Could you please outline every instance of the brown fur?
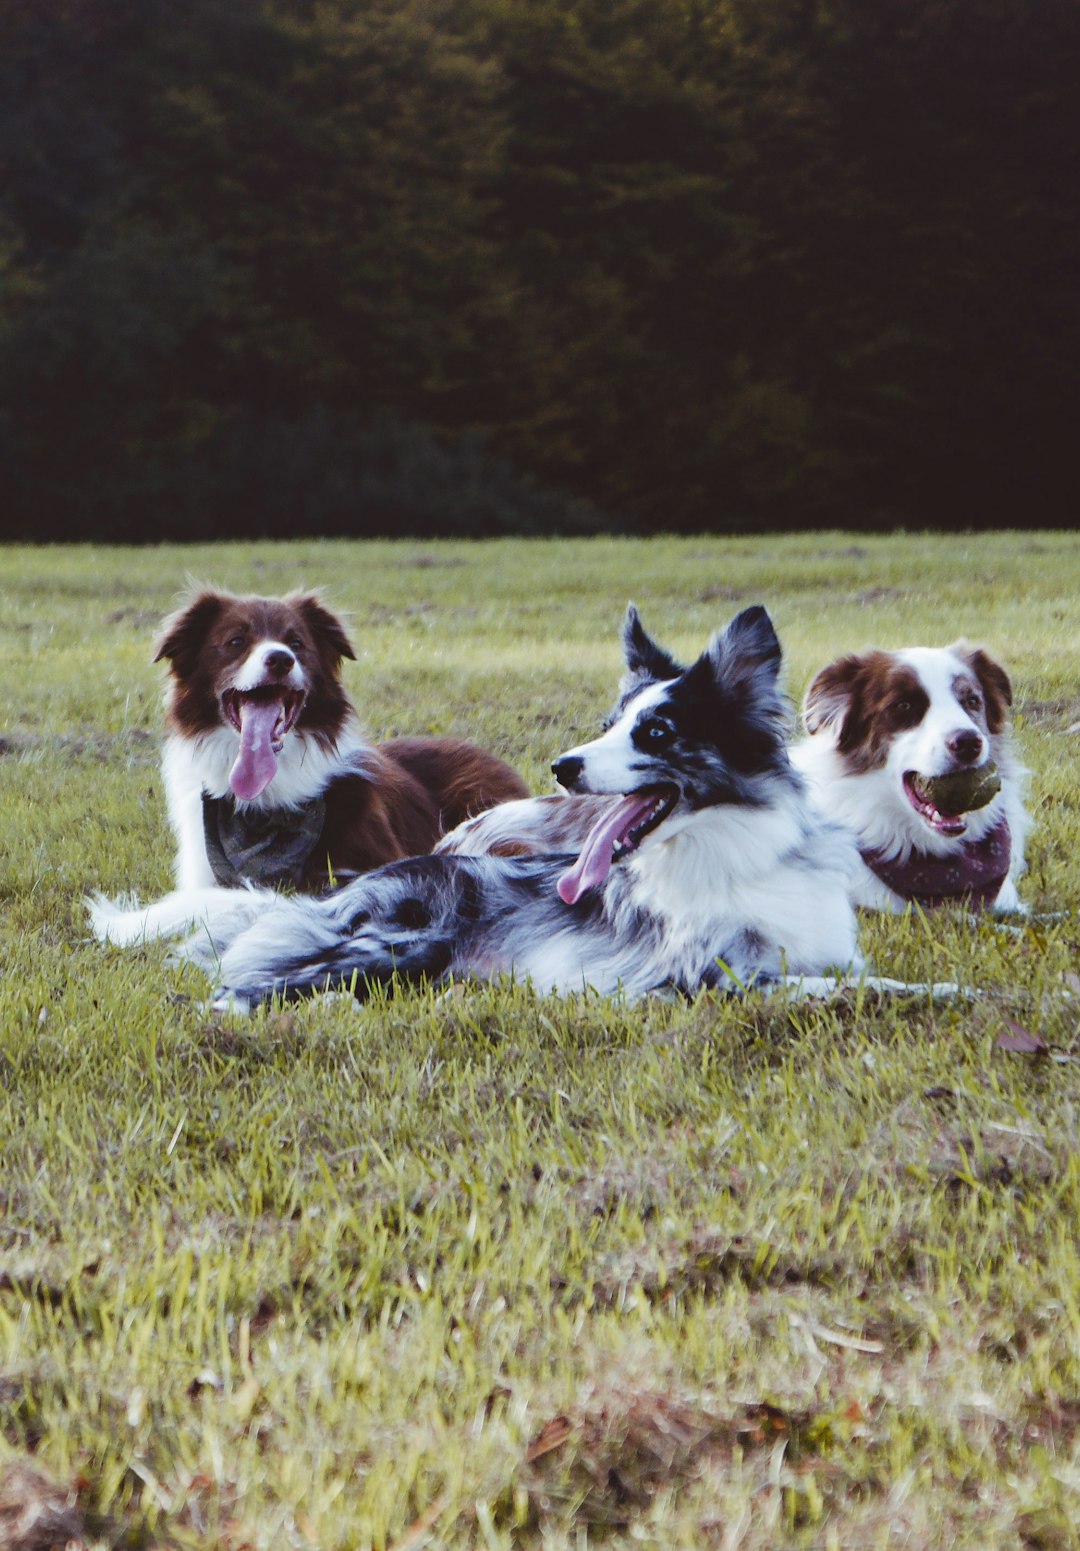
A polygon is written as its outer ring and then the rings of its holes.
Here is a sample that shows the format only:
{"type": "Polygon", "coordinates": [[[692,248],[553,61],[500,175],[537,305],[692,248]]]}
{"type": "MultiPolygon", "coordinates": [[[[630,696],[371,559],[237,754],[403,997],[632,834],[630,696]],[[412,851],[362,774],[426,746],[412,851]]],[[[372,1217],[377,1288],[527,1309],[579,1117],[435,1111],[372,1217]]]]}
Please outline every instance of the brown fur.
{"type": "Polygon", "coordinates": [[[352,709],[340,680],[342,659],[355,659],[355,652],[340,620],[314,594],[294,593],[282,598],[241,597],[206,589],[165,622],[156,647],[154,662],[168,659],[172,682],[167,717],[173,731],[192,737],[221,725],[219,696],[240,663],[259,640],[299,641],[311,686],[297,725],[327,747],[332,747],[352,709]]]}
{"type": "Polygon", "coordinates": [[[327,808],[323,837],[312,858],[305,884],[313,890],[325,886],[329,868],[337,878],[367,871],[391,861],[430,852],[443,834],[474,814],[502,802],[528,795],[526,786],[509,765],[461,739],[401,738],[372,747],[365,762],[366,776],[343,776],[325,793],[327,808]]]}
{"type": "MultiPolygon", "coordinates": [[[[529,795],[523,781],[508,764],[466,741],[448,738],[401,738],[367,748],[355,766],[344,766],[321,794],[326,802],[325,825],[304,877],[304,887],[313,891],[325,887],[330,876],[345,877],[431,850],[444,832],[493,804],[529,795]]],[[[164,622],[154,661],[168,660],[171,680],[167,716],[172,733],[193,739],[224,725],[220,698],[257,642],[269,640],[292,644],[310,683],[295,728],[332,752],[354,712],[341,680],[342,659],[356,657],[341,620],[313,594],[296,593],[282,598],[240,597],[206,588],[164,622]]]]}
{"type": "Polygon", "coordinates": [[[862,773],[884,764],[891,734],[917,723],[925,712],[928,701],[913,670],[895,662],[890,653],[873,649],[862,654],[845,656],[820,671],[812,683],[806,699],[804,717],[808,732],[814,733],[830,721],[841,719],[837,747],[852,772],[862,773]]]}
{"type": "Polygon", "coordinates": [[[999,734],[1005,730],[1008,716],[1008,708],[1012,705],[1013,695],[1011,682],[1005,669],[980,648],[972,647],[965,641],[959,639],[952,648],[968,661],[983,693],[987,726],[990,734],[999,734]]]}
{"type": "MultiPolygon", "coordinates": [[[[804,703],[804,724],[812,735],[831,722],[840,721],[837,748],[852,773],[860,774],[884,765],[892,734],[919,723],[929,703],[916,673],[886,651],[872,649],[859,654],[850,654],[823,668],[812,681],[804,703]]],[[[950,648],[967,661],[984,699],[983,713],[972,712],[975,722],[983,720],[990,735],[1003,732],[1013,691],[1006,671],[983,651],[959,640],[950,648]]]]}

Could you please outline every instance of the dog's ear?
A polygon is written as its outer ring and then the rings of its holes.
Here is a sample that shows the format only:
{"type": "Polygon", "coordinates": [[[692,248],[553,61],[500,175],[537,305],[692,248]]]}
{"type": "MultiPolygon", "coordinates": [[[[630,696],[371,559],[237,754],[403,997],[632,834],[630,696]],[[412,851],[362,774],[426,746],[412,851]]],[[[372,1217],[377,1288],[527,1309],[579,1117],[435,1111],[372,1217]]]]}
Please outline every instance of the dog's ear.
{"type": "Polygon", "coordinates": [[[1006,670],[982,649],[970,646],[965,640],[959,640],[950,648],[967,662],[978,681],[983,692],[989,731],[993,734],[1001,733],[1007,725],[1008,708],[1012,705],[1013,695],[1011,682],[1006,670]]]}
{"type": "Polygon", "coordinates": [[[625,661],[632,681],[645,680],[659,681],[677,678],[682,670],[680,665],[651,638],[643,627],[636,605],[629,603],[622,630],[622,641],[625,661]]]}
{"type": "Polygon", "coordinates": [[[775,682],[779,675],[782,659],[782,650],[769,614],[763,606],[755,605],[739,613],[723,631],[714,636],[708,651],[727,673],[750,672],[756,677],[760,676],[770,682],[775,682]]]}
{"type": "Polygon", "coordinates": [[[355,660],[355,651],[347,635],[341,619],[314,594],[293,595],[288,601],[300,612],[315,638],[327,648],[329,653],[339,660],[343,658],[355,660]]]}
{"type": "Polygon", "coordinates": [[[755,707],[758,713],[767,717],[787,717],[787,704],[779,692],[778,681],[782,659],[781,647],[767,611],[762,606],[755,606],[742,612],[723,630],[714,635],[703,653],[685,675],[684,682],[690,690],[719,688],[732,702],[747,709],[755,707]]]}
{"type": "Polygon", "coordinates": [[[857,703],[860,689],[865,677],[865,661],[859,655],[849,654],[820,670],[809,686],[803,703],[803,723],[808,734],[814,735],[829,727],[838,726],[840,739],[844,734],[845,724],[857,703]]]}
{"type": "Polygon", "coordinates": [[[217,591],[207,589],[202,591],[164,621],[155,646],[154,663],[167,658],[175,671],[182,674],[196,661],[205,643],[207,635],[229,600],[217,591]]]}

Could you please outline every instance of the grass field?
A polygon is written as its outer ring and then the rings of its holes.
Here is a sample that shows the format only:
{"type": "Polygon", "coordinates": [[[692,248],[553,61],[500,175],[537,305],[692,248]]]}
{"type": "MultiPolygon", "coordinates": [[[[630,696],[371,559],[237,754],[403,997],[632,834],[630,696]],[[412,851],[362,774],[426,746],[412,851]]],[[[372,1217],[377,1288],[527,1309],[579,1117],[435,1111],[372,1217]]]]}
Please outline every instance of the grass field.
{"type": "Polygon", "coordinates": [[[1080,1038],[1075,1001],[1080,893],[1080,548],[1073,534],[863,537],[834,533],[772,539],[419,545],[321,543],[163,550],[0,549],[0,897],[0,1546],[272,1548],[747,1547],[1080,1547],[1080,1038]],[[346,675],[371,733],[457,732],[500,750],[542,791],[550,758],[590,732],[614,695],[618,624],[629,596],[665,645],[690,654],[744,602],[766,602],[785,646],[792,694],[839,649],[975,638],[1010,665],[1036,823],[1024,896],[1037,912],[1075,912],[1007,935],[947,914],[865,920],[867,952],[883,974],[977,984],[987,995],[964,1005],[861,999],[789,1009],[757,998],[623,1007],[596,998],[538,999],[524,987],[460,988],[448,998],[405,993],[361,1011],[304,1004],[230,1025],[200,1011],[204,983],[157,948],[125,953],[88,943],[80,898],[93,888],[153,895],[168,886],[170,853],[157,770],[161,682],[150,662],[153,631],[189,575],[264,593],[315,584],[349,613],[359,656],[346,675]],[[1017,1050],[1019,1027],[1049,1048],[1017,1050]]]}

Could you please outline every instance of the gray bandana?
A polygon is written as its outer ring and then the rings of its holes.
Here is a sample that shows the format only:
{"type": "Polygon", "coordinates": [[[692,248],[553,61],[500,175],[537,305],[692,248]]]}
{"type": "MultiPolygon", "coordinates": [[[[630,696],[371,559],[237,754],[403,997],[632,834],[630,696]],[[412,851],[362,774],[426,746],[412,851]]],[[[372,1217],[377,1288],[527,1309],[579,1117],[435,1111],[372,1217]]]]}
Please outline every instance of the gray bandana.
{"type": "Polygon", "coordinates": [[[247,881],[262,886],[301,886],[309,858],[322,835],[325,819],[325,801],[318,797],[298,810],[238,810],[231,798],[212,798],[203,794],[203,819],[206,850],[216,882],[222,886],[237,887],[247,881]]]}

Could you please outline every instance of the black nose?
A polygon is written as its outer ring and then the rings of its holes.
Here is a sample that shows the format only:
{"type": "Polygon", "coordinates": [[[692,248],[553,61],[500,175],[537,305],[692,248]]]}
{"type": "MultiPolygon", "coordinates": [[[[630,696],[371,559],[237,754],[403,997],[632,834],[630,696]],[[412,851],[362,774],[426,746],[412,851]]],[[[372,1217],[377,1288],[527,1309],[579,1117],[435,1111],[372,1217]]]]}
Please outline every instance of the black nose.
{"type": "Polygon", "coordinates": [[[552,763],[551,769],[558,783],[567,791],[573,790],[574,786],[582,771],[584,762],[582,758],[575,756],[564,756],[552,763]]]}
{"type": "Polygon", "coordinates": [[[962,730],[951,735],[945,743],[950,753],[961,763],[970,765],[976,762],[982,753],[982,739],[976,732],[962,730]]]}
{"type": "Polygon", "coordinates": [[[283,648],[267,652],[264,662],[267,671],[277,676],[284,676],[291,670],[295,662],[295,658],[291,652],[283,648]]]}

